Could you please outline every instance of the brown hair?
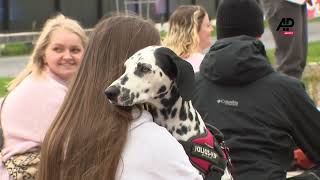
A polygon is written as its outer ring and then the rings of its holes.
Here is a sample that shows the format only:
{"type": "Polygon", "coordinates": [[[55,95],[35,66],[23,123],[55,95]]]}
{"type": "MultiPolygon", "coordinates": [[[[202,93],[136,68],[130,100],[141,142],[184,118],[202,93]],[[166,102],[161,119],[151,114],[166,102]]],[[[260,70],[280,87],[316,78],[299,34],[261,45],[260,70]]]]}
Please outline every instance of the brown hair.
{"type": "Polygon", "coordinates": [[[37,40],[33,51],[29,61],[27,65],[24,70],[21,71],[15,79],[10,82],[8,89],[10,91],[14,89],[23,79],[31,73],[34,72],[36,76],[40,76],[44,70],[45,69],[44,54],[47,47],[50,42],[50,37],[53,31],[60,29],[63,29],[73,33],[80,37],[82,44],[83,47],[85,47],[88,41],[88,39],[83,28],[81,26],[77,21],[64,16],[64,15],[59,13],[55,16],[47,20],[37,40]]]}
{"type": "Polygon", "coordinates": [[[190,54],[194,52],[199,45],[199,41],[198,32],[199,32],[204,18],[207,13],[201,6],[195,5],[182,5],[177,8],[169,18],[169,30],[167,35],[163,42],[165,46],[166,46],[173,50],[177,54],[183,58],[187,58],[190,54]]]}
{"type": "Polygon", "coordinates": [[[119,161],[126,141],[129,125],[132,119],[130,110],[111,105],[104,94],[104,89],[110,85],[114,80],[124,73],[124,69],[123,64],[125,60],[139,50],[147,46],[160,44],[160,37],[159,33],[153,24],[138,17],[132,16],[117,15],[103,20],[98,23],[92,33],[80,67],[61,108],[55,120],[51,126],[44,140],[41,152],[41,160],[39,172],[39,179],[42,180],[82,180],[103,179],[114,180],[119,161]]]}

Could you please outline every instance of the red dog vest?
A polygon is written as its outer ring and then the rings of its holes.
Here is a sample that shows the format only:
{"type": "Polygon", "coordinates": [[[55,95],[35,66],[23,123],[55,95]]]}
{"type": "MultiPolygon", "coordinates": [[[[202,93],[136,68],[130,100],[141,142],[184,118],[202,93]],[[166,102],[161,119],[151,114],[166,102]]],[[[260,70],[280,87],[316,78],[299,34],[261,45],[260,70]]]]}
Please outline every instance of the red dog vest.
{"type": "Polygon", "coordinates": [[[225,146],[221,136],[221,142],[217,142],[217,140],[210,131],[217,132],[223,134],[214,127],[208,128],[211,130],[207,130],[206,134],[196,137],[192,138],[189,142],[180,142],[183,146],[185,150],[188,155],[191,162],[199,171],[201,171],[206,179],[210,179],[214,177],[214,179],[220,179],[224,172],[225,168],[229,165],[231,166],[231,162],[229,157],[227,148],[225,146]]]}

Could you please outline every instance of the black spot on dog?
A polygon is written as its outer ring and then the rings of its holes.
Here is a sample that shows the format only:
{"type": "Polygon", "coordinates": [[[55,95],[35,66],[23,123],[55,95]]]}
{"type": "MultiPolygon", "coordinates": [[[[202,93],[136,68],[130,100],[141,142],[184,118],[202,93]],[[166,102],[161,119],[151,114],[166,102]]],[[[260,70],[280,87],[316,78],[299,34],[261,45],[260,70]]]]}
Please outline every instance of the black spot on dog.
{"type": "Polygon", "coordinates": [[[166,86],[164,85],[162,86],[161,86],[157,93],[160,94],[166,91],[166,86]]]}
{"type": "Polygon", "coordinates": [[[198,115],[198,113],[195,113],[195,120],[198,125],[200,123],[198,115]]]}
{"type": "Polygon", "coordinates": [[[131,93],[130,89],[122,87],[121,89],[121,93],[122,95],[120,99],[121,101],[125,101],[129,100],[130,96],[130,91],[131,93]]]}
{"type": "Polygon", "coordinates": [[[152,115],[154,118],[158,118],[158,112],[156,108],[151,105],[148,104],[146,108],[152,115]]]}
{"type": "Polygon", "coordinates": [[[123,104],[128,105],[132,105],[133,103],[133,99],[134,101],[135,96],[133,92],[131,94],[129,93],[131,92],[127,93],[131,95],[130,96],[129,98],[123,98],[125,101],[125,103],[123,104]]]}
{"type": "Polygon", "coordinates": [[[199,131],[199,124],[197,122],[196,125],[194,129],[195,131],[199,131]]]}
{"type": "Polygon", "coordinates": [[[159,74],[160,74],[160,77],[164,76],[163,75],[161,71],[159,74]]]}
{"type": "Polygon", "coordinates": [[[191,109],[190,102],[186,103],[188,104],[188,118],[191,120],[189,121],[193,121],[193,115],[191,111],[191,109]]]}
{"type": "Polygon", "coordinates": [[[200,130],[199,126],[200,122],[199,119],[198,114],[199,113],[195,112],[195,117],[196,125],[194,129],[195,131],[199,131],[200,133],[199,129],[200,130]]]}
{"type": "Polygon", "coordinates": [[[134,74],[139,77],[141,78],[142,77],[146,74],[151,72],[151,70],[152,66],[150,64],[144,63],[140,63],[140,61],[137,65],[137,67],[135,69],[134,74]]]}
{"type": "Polygon", "coordinates": [[[167,93],[168,92],[161,94],[155,97],[154,99],[160,98],[161,100],[167,93]]]}
{"type": "Polygon", "coordinates": [[[139,95],[141,94],[137,93],[136,96],[136,98],[139,98],[139,95]]]}
{"type": "Polygon", "coordinates": [[[193,116],[191,112],[192,111],[189,111],[188,116],[188,118],[191,120],[189,121],[193,121],[193,116]]]}
{"type": "Polygon", "coordinates": [[[129,104],[132,104],[133,100],[134,100],[135,96],[134,92],[132,92],[130,97],[129,104]]]}
{"type": "Polygon", "coordinates": [[[174,85],[171,89],[170,95],[171,95],[169,99],[165,99],[165,98],[160,101],[162,105],[166,108],[168,113],[170,114],[172,110],[173,107],[179,98],[180,96],[178,90],[174,85]]]}
{"type": "Polygon", "coordinates": [[[176,116],[177,108],[174,108],[171,113],[171,118],[174,118],[176,116]]]}
{"type": "Polygon", "coordinates": [[[166,109],[164,108],[160,110],[160,112],[163,116],[165,121],[166,120],[168,119],[168,113],[166,109]]]}
{"type": "Polygon", "coordinates": [[[149,107],[147,103],[146,105],[145,103],[141,106],[143,106],[143,109],[149,111],[149,107]]]}
{"type": "Polygon", "coordinates": [[[182,125],[181,128],[176,130],[176,132],[180,135],[182,135],[187,134],[188,130],[188,128],[186,126],[182,125]]]}
{"type": "Polygon", "coordinates": [[[157,72],[153,71],[153,75],[154,74],[157,72]]]}
{"type": "Polygon", "coordinates": [[[186,101],[182,101],[182,104],[179,115],[180,120],[184,121],[188,118],[187,117],[186,111],[184,106],[185,102],[186,101]]]}
{"type": "Polygon", "coordinates": [[[171,96],[177,98],[177,100],[180,96],[177,86],[173,83],[175,82],[172,82],[170,86],[171,90],[172,88],[171,92],[171,96]]]}
{"type": "Polygon", "coordinates": [[[148,93],[149,91],[149,89],[147,89],[143,92],[148,93]]]}
{"type": "Polygon", "coordinates": [[[122,79],[121,77],[121,82],[120,80],[121,85],[125,85],[125,84],[128,80],[129,79],[127,75],[125,75],[122,79]]]}
{"type": "Polygon", "coordinates": [[[165,96],[167,96],[165,95],[169,92],[164,92],[166,93],[163,93],[155,97],[154,99],[160,98],[161,99],[165,96]]]}
{"type": "Polygon", "coordinates": [[[135,75],[141,78],[142,77],[143,77],[144,72],[143,74],[139,69],[136,69],[134,72],[135,75]]]}

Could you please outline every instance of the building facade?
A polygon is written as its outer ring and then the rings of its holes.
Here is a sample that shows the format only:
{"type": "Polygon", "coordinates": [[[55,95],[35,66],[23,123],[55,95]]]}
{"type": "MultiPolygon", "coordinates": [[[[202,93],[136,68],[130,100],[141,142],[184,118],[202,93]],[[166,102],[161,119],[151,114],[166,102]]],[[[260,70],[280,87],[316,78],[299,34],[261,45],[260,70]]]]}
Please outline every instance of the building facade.
{"type": "Polygon", "coordinates": [[[0,0],[0,33],[15,32],[22,32],[39,31],[43,25],[44,22],[50,17],[54,15],[58,12],[60,12],[79,21],[86,28],[91,28],[104,16],[119,12],[126,12],[130,11],[147,18],[149,18],[156,22],[166,22],[171,13],[175,10],[177,6],[184,4],[197,4],[203,6],[208,12],[211,18],[215,17],[216,10],[219,0],[0,0]]]}

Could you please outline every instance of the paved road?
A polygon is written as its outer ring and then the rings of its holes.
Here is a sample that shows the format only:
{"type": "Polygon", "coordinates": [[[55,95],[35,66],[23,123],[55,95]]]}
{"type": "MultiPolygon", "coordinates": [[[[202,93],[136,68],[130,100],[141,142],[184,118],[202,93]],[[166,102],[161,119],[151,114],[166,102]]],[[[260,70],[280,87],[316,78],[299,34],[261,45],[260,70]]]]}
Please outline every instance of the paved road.
{"type": "MultiPolygon", "coordinates": [[[[18,74],[25,66],[27,64],[28,56],[19,56],[15,57],[0,57],[0,77],[12,77],[18,74]]],[[[320,39],[320,22],[312,22],[314,23],[309,23],[308,28],[309,37],[309,42],[315,41],[319,41],[320,39]]],[[[269,29],[267,27],[261,39],[264,43],[266,48],[268,49],[276,47],[275,46],[274,41],[271,33],[269,29]]]]}
{"type": "Polygon", "coordinates": [[[19,73],[26,65],[28,61],[29,56],[17,56],[13,57],[0,57],[0,77],[13,77],[19,73]]]}

